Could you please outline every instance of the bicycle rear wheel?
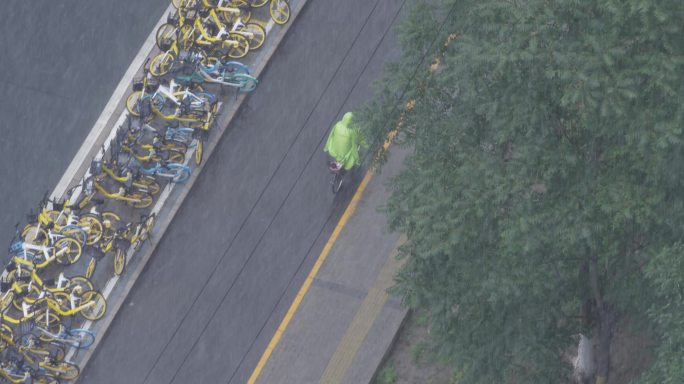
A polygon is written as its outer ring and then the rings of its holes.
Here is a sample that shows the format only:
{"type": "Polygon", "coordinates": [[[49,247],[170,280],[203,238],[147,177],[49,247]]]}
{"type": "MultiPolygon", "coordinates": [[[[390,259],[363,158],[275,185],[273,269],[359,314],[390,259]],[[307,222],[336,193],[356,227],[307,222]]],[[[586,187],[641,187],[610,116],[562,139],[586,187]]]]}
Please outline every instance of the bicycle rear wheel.
{"type": "Polygon", "coordinates": [[[64,361],[51,365],[42,365],[45,369],[51,372],[56,376],[61,379],[68,380],[73,380],[80,376],[80,368],[75,364],[65,361],[64,361]]]}
{"type": "Polygon", "coordinates": [[[55,243],[54,250],[56,254],[56,260],[61,264],[65,265],[74,264],[80,258],[82,251],[81,245],[74,239],[69,237],[66,237],[59,240],[55,243]]]}

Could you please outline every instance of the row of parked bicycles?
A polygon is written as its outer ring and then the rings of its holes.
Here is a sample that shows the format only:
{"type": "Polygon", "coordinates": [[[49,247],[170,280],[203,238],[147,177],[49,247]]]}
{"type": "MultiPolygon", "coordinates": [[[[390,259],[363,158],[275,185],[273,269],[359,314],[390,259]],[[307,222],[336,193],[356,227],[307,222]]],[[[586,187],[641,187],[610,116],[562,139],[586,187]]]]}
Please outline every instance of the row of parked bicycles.
{"type": "Polygon", "coordinates": [[[247,66],[235,60],[264,45],[267,21],[258,21],[259,9],[268,4],[268,14],[275,24],[285,24],[289,19],[289,5],[286,0],[173,0],[174,10],[156,32],[157,52],[145,63],[142,77],[134,79],[126,104],[128,115],[95,157],[81,182],[69,189],[63,199],[50,198],[47,193],[22,227],[18,224],[9,248],[9,259],[0,282],[0,383],[55,383],[77,379],[81,369],[68,358],[94,343],[95,335],[83,322],[100,320],[106,314],[107,300],[94,283],[124,273],[127,261],[150,237],[156,218],[150,208],[166,186],[187,181],[193,171],[190,162],[201,165],[206,140],[219,112],[220,96],[229,88],[243,93],[252,91],[259,85],[247,66]]]}

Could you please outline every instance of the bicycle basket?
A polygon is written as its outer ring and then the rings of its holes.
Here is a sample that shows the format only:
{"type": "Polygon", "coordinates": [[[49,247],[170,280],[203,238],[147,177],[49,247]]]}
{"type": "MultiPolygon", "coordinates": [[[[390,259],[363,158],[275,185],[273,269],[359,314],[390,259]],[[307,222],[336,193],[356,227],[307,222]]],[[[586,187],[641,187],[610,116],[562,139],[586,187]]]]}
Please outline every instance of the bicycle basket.
{"type": "Polygon", "coordinates": [[[132,82],[132,87],[133,91],[141,91],[143,88],[144,81],[144,77],[134,77],[133,81],[132,82]]]}
{"type": "Polygon", "coordinates": [[[10,252],[13,253],[18,253],[24,251],[23,242],[19,241],[15,241],[17,242],[12,243],[10,247],[10,252]]]}
{"type": "Polygon", "coordinates": [[[179,17],[177,13],[172,11],[169,14],[167,17],[167,22],[170,24],[174,25],[178,25],[179,17]]]}
{"type": "Polygon", "coordinates": [[[170,39],[166,39],[162,41],[160,41],[160,50],[163,52],[167,51],[171,48],[172,44],[172,42],[170,39]]]}
{"type": "Polygon", "coordinates": [[[97,160],[93,160],[91,163],[90,171],[92,175],[97,175],[101,173],[102,166],[102,162],[97,160]]]}

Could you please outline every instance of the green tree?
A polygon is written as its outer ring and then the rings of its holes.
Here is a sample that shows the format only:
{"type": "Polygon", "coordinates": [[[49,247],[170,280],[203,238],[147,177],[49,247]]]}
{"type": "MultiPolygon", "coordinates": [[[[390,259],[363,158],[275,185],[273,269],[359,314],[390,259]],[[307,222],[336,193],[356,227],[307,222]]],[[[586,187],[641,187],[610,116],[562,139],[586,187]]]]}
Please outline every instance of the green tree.
{"type": "Polygon", "coordinates": [[[387,69],[376,99],[359,110],[359,123],[371,143],[378,147],[391,129],[398,128],[398,145],[412,148],[404,169],[391,183],[392,194],[386,206],[390,229],[406,233],[408,240],[400,252],[408,261],[398,276],[395,291],[409,306],[429,313],[434,350],[463,371],[463,383],[557,383],[569,378],[570,365],[560,359],[578,332],[596,337],[596,383],[610,377],[610,344],[616,322],[625,316],[646,318],[659,337],[654,367],[642,378],[647,383],[684,383],[684,300],[684,266],[681,237],[684,224],[683,134],[684,58],[684,3],[679,0],[444,0],[427,3],[409,0],[410,11],[398,31],[404,57],[387,69]]]}

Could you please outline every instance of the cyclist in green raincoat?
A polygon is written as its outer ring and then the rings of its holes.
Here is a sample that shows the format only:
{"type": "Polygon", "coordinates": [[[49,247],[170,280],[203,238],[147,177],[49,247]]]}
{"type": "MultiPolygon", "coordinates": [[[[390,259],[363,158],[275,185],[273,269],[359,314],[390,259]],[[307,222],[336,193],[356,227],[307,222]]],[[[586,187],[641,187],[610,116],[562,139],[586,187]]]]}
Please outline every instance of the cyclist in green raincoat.
{"type": "Polygon", "coordinates": [[[352,112],[346,112],[341,121],[337,122],[333,127],[327,140],[324,151],[329,153],[338,163],[342,164],[345,171],[349,170],[360,163],[359,156],[359,147],[361,143],[358,130],[351,128],[349,125],[353,116],[352,112]]]}

